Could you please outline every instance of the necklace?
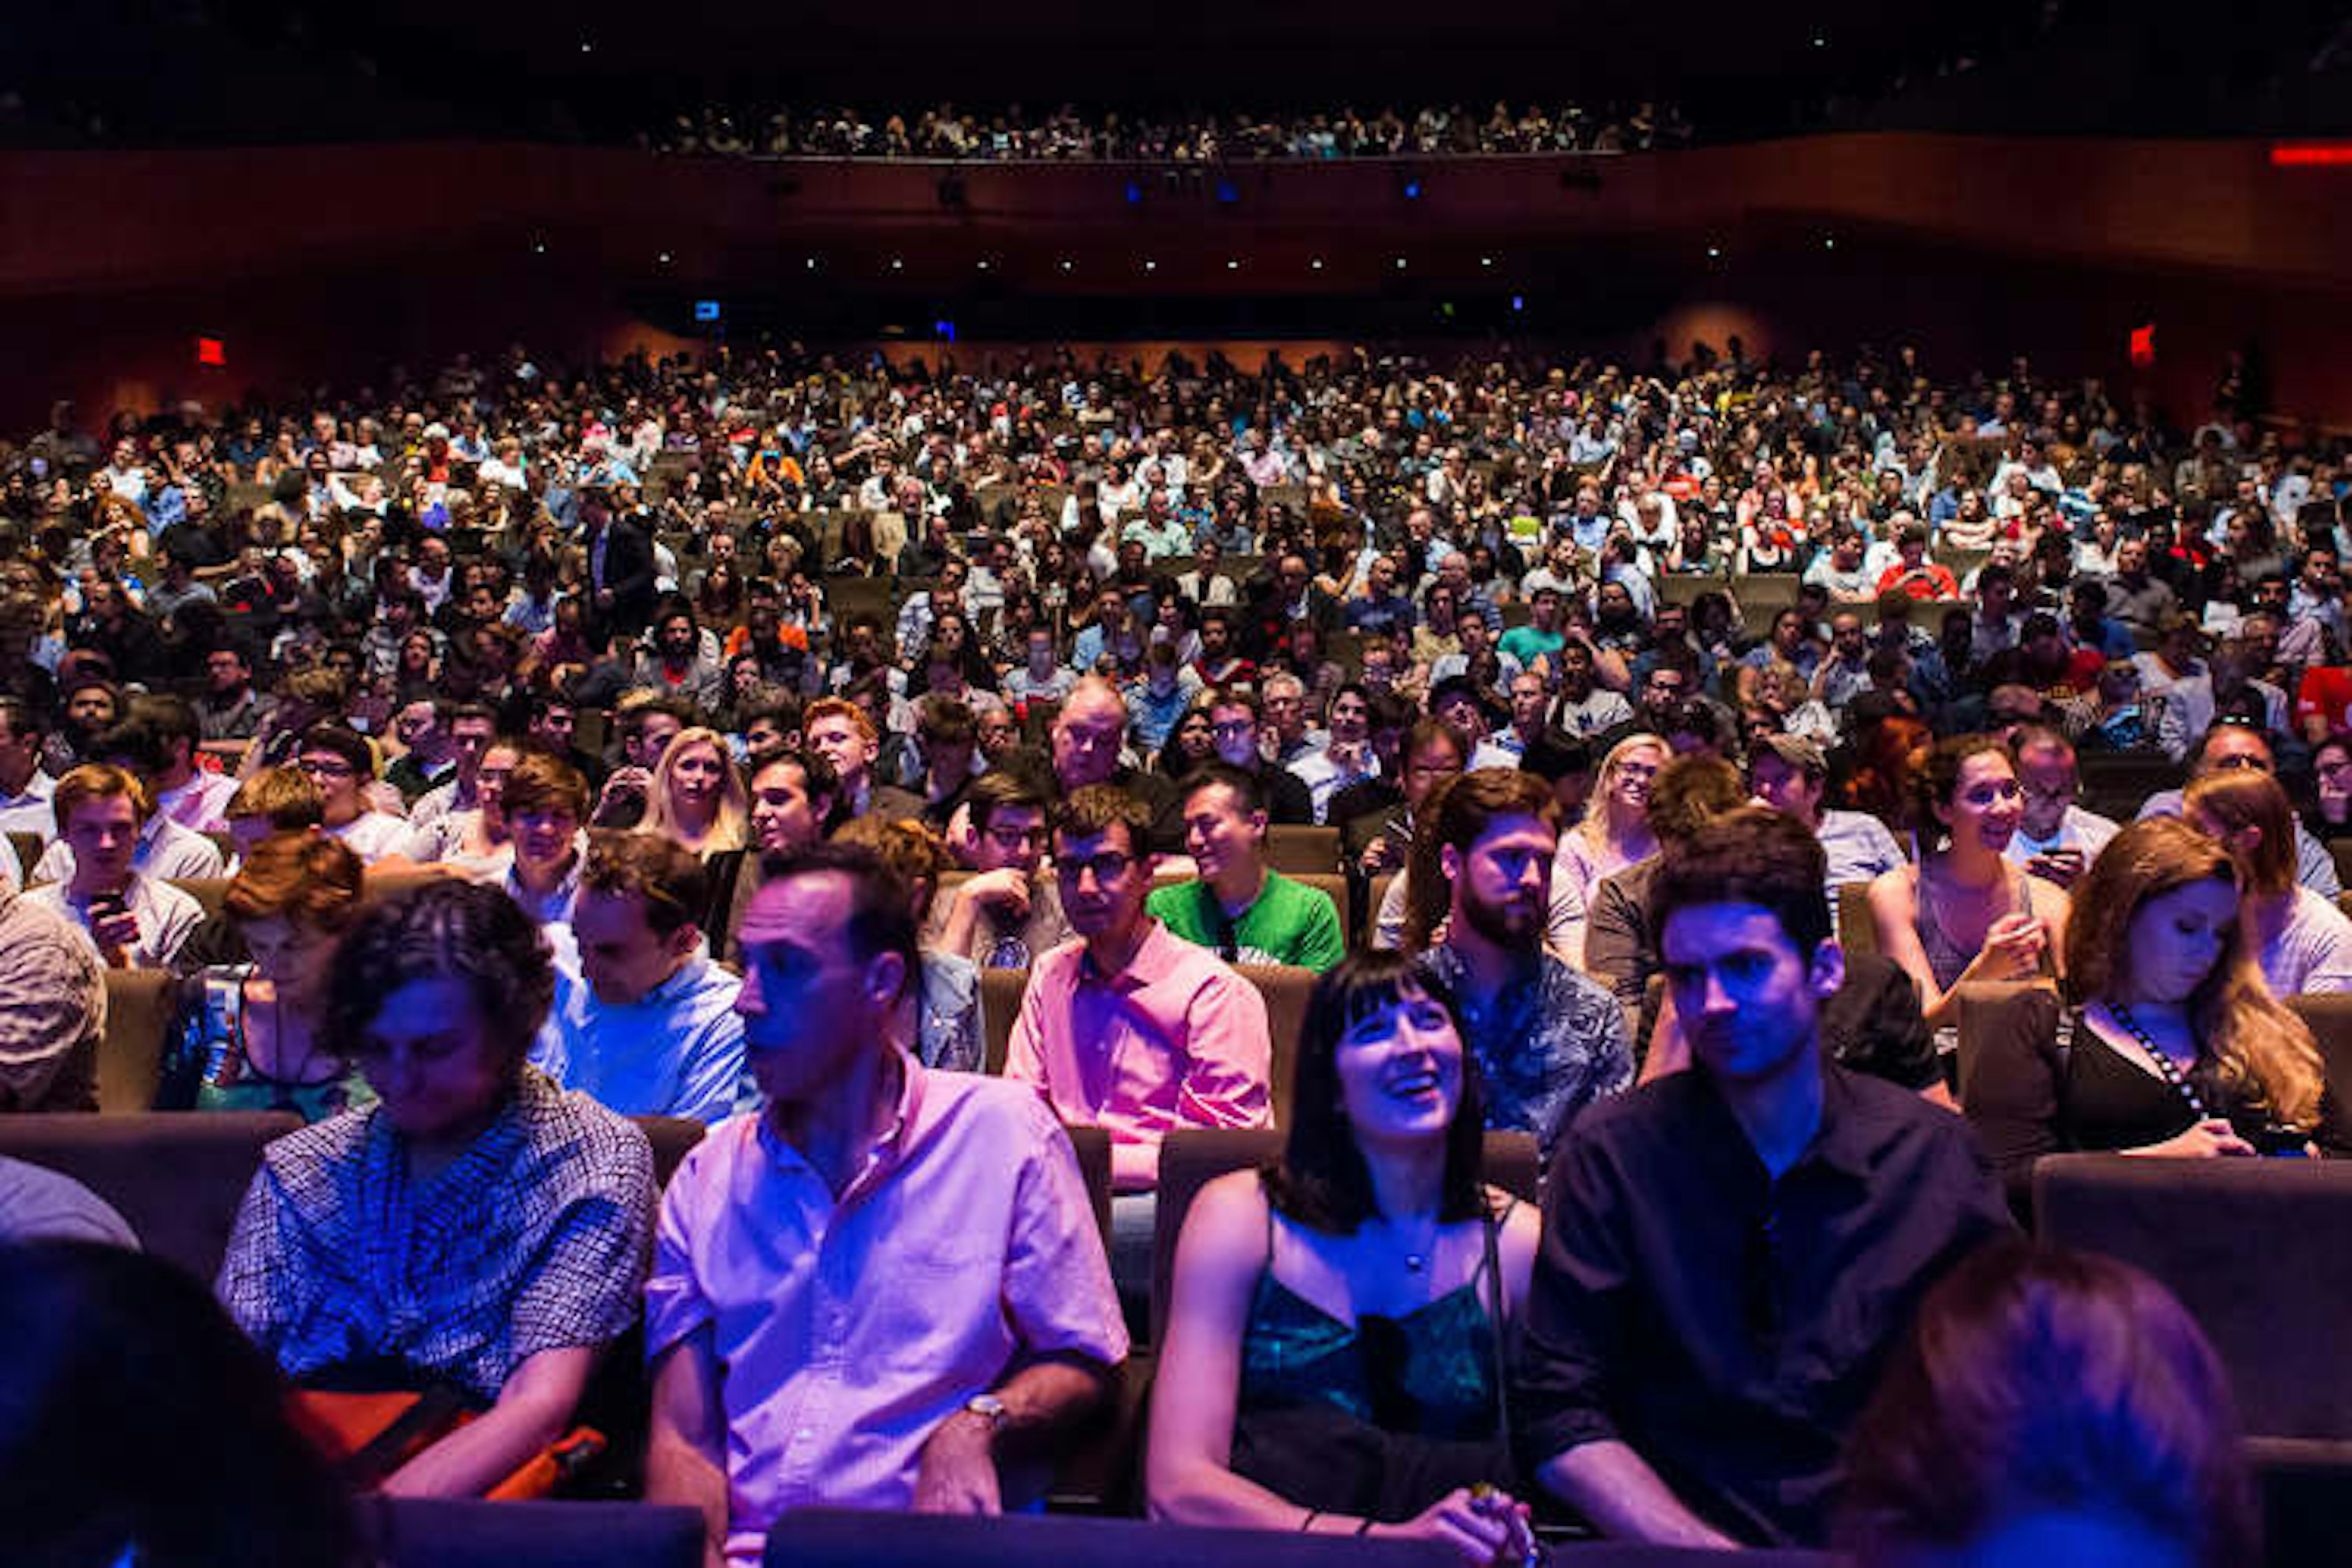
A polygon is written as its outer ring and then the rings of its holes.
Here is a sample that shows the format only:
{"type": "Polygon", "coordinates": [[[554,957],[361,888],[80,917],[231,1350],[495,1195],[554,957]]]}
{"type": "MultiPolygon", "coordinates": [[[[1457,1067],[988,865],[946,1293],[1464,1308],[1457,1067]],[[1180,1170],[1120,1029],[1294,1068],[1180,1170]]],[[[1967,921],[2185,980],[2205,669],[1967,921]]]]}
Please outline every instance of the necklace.
{"type": "MultiPolygon", "coordinates": [[[[1409,1241],[1403,1254],[1403,1262],[1408,1272],[1416,1275],[1425,1272],[1429,1267],[1444,1226],[1442,1218],[1432,1215],[1427,1223],[1427,1239],[1415,1246],[1409,1241]]],[[[1394,1221],[1388,1221],[1388,1227],[1393,1237],[1401,1230],[1394,1221]]]]}
{"type": "Polygon", "coordinates": [[[2167,1053],[2158,1047],[2147,1030],[2134,1018],[2126,1005],[2108,1000],[2105,1005],[2111,1017],[2125,1029],[2142,1048],[2164,1079],[2179,1095],[2194,1115],[2201,1121],[2210,1114],[2200,1096],[2167,1053]]]}

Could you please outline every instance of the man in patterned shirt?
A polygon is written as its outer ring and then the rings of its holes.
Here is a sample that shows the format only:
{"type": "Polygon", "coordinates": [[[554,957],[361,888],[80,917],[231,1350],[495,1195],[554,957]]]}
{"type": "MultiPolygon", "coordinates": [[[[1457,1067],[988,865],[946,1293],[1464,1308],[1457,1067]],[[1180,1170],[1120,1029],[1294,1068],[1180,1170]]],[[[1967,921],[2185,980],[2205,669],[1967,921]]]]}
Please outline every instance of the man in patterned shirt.
{"type": "Polygon", "coordinates": [[[1567,964],[1544,946],[1558,810],[1541,780],[1522,772],[1490,769],[1464,773],[1439,795],[1428,840],[1420,849],[1425,862],[1451,890],[1444,941],[1429,949],[1423,962],[1455,993],[1467,1045],[1481,1066],[1488,1128],[1533,1131],[1546,1155],[1575,1114],[1594,1099],[1620,1093],[1633,1083],[1634,1067],[1624,1016],[1607,989],[1567,964]]]}

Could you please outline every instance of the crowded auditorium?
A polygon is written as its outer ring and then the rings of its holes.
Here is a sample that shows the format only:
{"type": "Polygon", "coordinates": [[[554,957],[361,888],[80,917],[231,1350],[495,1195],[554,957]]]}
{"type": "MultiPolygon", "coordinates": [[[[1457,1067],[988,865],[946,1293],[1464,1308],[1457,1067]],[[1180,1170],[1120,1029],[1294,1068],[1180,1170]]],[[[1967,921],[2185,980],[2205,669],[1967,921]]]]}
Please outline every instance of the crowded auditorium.
{"type": "Polygon", "coordinates": [[[1664,1568],[1733,1550],[1784,1568],[2296,1567],[2342,1562],[2352,1522],[2352,24],[2289,0],[2248,0],[2192,50],[2105,0],[1994,0],[1947,19],[1864,5],[1622,7],[1510,0],[1450,17],[1372,0],[1111,15],[1055,0],[1002,16],[926,0],[837,18],[525,0],[449,25],[382,4],[103,0],[32,23],[0,84],[0,1560],[42,1568],[1078,1567],[1664,1568]]]}

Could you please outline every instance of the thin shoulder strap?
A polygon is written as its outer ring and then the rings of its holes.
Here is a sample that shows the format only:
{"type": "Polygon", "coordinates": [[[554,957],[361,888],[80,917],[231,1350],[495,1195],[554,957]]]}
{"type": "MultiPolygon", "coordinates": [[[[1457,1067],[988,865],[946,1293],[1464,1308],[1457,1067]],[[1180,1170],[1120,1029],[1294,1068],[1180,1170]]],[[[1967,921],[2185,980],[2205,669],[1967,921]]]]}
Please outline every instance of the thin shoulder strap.
{"type": "Polygon", "coordinates": [[[1490,1308],[1493,1322],[1490,1343],[1493,1350],[1497,1434],[1507,1474],[1517,1475],[1508,1395],[1509,1369],[1516,1356],[1506,1352],[1506,1339],[1511,1331],[1499,1261],[1499,1233],[1503,1221],[1517,1205],[1517,1198],[1499,1216],[1493,1212],[1489,1202],[1483,1222],[1484,1267],[1487,1276],[1490,1308]]]}

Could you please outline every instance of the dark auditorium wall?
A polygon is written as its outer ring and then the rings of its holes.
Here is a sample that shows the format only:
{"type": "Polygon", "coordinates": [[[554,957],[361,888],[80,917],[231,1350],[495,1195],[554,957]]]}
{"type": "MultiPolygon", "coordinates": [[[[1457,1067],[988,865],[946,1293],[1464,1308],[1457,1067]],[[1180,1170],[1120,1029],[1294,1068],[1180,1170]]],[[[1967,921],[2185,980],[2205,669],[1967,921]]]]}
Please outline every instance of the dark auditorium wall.
{"type": "Polygon", "coordinates": [[[1297,301],[1298,331],[1315,332],[1317,300],[1402,289],[1388,252],[1411,250],[1410,289],[1524,288],[1548,305],[1597,303],[1562,315],[1570,341],[1641,357],[1652,335],[1718,337],[1737,320],[1758,353],[1921,340],[1941,367],[1996,365],[2024,351],[2046,371],[2128,380],[2124,334],[2144,321],[2159,326],[2159,360],[2149,383],[2177,416],[2196,416],[2228,350],[2258,343],[2279,411],[2352,428],[2352,171],[2278,171],[2257,142],[2140,142],[1853,135],[1610,159],[1512,159],[1427,165],[1424,199],[1403,203],[1395,168],[1375,163],[1248,165],[1235,171],[1235,203],[1153,176],[1144,202],[1128,205],[1118,168],[967,166],[961,207],[944,207],[933,166],[659,159],[621,151],[519,146],[258,149],[226,153],[39,153],[0,157],[0,330],[12,363],[0,385],[0,422],[19,428],[65,389],[93,413],[116,403],[373,376],[387,363],[520,340],[559,358],[661,336],[647,292],[801,295],[803,253],[823,248],[831,287],[904,300],[919,331],[932,301],[976,289],[975,258],[993,260],[984,288],[1018,302],[1083,290],[1201,297],[1244,289],[1297,301]],[[227,341],[226,373],[194,365],[197,333],[227,341]],[[1504,251],[1505,272],[1479,270],[1485,249],[1504,251]],[[1229,274],[1224,258],[1245,248],[1249,268],[1229,274]]]}

